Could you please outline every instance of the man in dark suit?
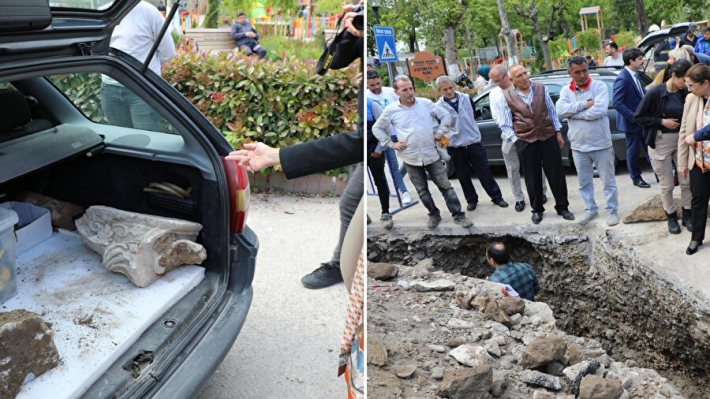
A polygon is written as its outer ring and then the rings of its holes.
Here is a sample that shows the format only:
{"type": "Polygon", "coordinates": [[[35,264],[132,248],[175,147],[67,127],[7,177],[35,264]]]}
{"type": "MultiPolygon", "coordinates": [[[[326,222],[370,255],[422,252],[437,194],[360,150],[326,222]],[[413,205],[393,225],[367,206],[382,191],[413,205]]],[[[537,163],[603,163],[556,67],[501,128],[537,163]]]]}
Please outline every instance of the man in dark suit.
{"type": "Polygon", "coordinates": [[[618,130],[625,133],[627,145],[627,166],[634,185],[643,188],[650,188],[649,184],[642,179],[639,161],[639,152],[642,148],[648,158],[648,150],[643,138],[641,126],[635,123],[633,117],[638,106],[646,92],[640,79],[639,71],[644,64],[643,53],[639,48],[628,48],[623,54],[624,67],[614,82],[613,91],[613,106],[618,114],[616,121],[618,130]]]}

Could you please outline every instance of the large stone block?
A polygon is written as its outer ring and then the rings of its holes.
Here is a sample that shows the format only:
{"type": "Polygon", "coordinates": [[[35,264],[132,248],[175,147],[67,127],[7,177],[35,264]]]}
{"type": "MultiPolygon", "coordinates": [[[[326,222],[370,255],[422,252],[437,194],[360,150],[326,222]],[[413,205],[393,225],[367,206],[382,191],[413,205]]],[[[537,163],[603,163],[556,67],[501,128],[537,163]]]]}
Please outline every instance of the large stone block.
{"type": "Polygon", "coordinates": [[[546,365],[555,361],[560,360],[564,357],[566,350],[566,343],[562,338],[556,337],[550,338],[537,338],[528,345],[522,355],[520,363],[521,366],[527,369],[534,369],[546,365]]]}
{"type": "Polygon", "coordinates": [[[62,201],[33,192],[26,192],[19,195],[17,199],[19,201],[30,203],[34,205],[48,209],[50,212],[52,222],[52,226],[73,231],[76,230],[74,221],[76,217],[84,213],[84,209],[77,205],[62,201]]]}
{"type": "Polygon", "coordinates": [[[32,380],[57,366],[59,361],[59,357],[54,341],[54,333],[45,323],[41,316],[24,310],[16,310],[8,313],[0,313],[0,398],[14,398],[20,391],[23,384],[32,380]]]}
{"type": "Polygon", "coordinates": [[[587,376],[582,379],[579,390],[579,399],[618,399],[623,395],[624,391],[621,381],[617,379],[606,379],[601,377],[591,376],[587,376]]]}
{"type": "MultiPolygon", "coordinates": [[[[638,203],[626,216],[623,220],[624,223],[630,223],[652,221],[663,221],[668,220],[662,204],[661,195],[657,194],[638,203]]],[[[682,204],[680,196],[674,196],[674,200],[679,218],[682,217],[682,204]]]]}
{"type": "Polygon", "coordinates": [[[588,375],[593,374],[601,367],[600,363],[596,359],[592,359],[588,361],[584,361],[564,369],[563,373],[573,392],[577,393],[580,386],[581,381],[584,377],[588,375]]]}
{"type": "Polygon", "coordinates": [[[460,399],[466,399],[470,398],[485,399],[491,397],[490,393],[493,383],[493,374],[491,366],[487,365],[483,365],[470,369],[461,369],[446,373],[443,380],[439,385],[436,391],[437,395],[445,398],[460,399]]]}
{"type": "Polygon", "coordinates": [[[201,264],[206,258],[206,252],[203,246],[194,242],[203,226],[198,223],[125,211],[103,206],[91,206],[76,223],[77,230],[86,246],[103,256],[103,264],[108,270],[124,274],[138,287],[146,287],[163,275],[176,267],[191,264],[201,264]]]}

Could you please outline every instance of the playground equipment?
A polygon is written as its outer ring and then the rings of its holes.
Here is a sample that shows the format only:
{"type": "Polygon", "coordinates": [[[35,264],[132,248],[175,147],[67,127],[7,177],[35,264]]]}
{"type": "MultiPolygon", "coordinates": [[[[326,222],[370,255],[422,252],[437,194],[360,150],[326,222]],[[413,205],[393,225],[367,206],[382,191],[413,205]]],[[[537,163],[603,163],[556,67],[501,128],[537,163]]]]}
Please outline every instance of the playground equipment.
{"type": "Polygon", "coordinates": [[[600,33],[602,41],[604,41],[604,27],[601,6],[596,6],[592,7],[585,7],[581,8],[579,13],[581,22],[581,28],[584,33],[589,29],[587,16],[592,15],[596,16],[597,25],[597,29],[600,33]]]}
{"type": "Polygon", "coordinates": [[[504,36],[501,32],[498,36],[499,42],[499,47],[503,55],[502,57],[504,60],[509,59],[517,55],[518,59],[518,62],[533,62],[534,58],[532,50],[528,47],[526,43],[523,39],[522,34],[519,29],[511,29],[511,33],[514,38],[513,48],[514,47],[517,54],[507,54],[507,49],[504,36]]]}

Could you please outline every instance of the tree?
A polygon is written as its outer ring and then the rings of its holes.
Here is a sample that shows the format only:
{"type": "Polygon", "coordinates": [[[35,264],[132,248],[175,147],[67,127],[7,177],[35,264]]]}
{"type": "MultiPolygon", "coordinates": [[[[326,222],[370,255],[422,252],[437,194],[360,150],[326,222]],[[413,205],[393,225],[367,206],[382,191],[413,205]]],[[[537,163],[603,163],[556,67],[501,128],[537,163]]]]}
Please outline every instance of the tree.
{"type": "Polygon", "coordinates": [[[220,5],[220,0],[209,0],[209,9],[204,22],[203,26],[206,28],[218,28],[218,23],[217,25],[219,15],[220,5]]]}
{"type": "Polygon", "coordinates": [[[509,59],[510,66],[517,64],[518,56],[517,52],[513,45],[514,41],[508,18],[507,13],[504,6],[504,0],[497,0],[499,12],[502,27],[501,31],[504,37],[506,45],[506,48],[509,59]]]}
{"type": "Polygon", "coordinates": [[[530,4],[526,7],[525,4],[525,0],[520,0],[520,4],[516,4],[513,6],[516,14],[531,21],[533,25],[535,33],[541,46],[544,56],[547,71],[553,68],[548,45],[555,14],[561,9],[563,8],[563,0],[554,0],[552,5],[548,24],[546,34],[543,36],[539,21],[537,0],[532,0],[530,4]]]}
{"type": "Polygon", "coordinates": [[[639,34],[643,37],[648,33],[648,26],[649,28],[648,18],[646,12],[644,0],[636,0],[635,3],[636,15],[637,25],[638,29],[637,30],[639,34]]]}

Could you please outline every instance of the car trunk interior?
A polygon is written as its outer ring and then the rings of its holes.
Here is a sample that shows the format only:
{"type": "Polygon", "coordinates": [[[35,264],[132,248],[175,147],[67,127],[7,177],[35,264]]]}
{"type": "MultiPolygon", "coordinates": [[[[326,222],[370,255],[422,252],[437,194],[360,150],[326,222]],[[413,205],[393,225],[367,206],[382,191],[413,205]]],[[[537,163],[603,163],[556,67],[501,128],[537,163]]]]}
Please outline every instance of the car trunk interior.
{"type": "Polygon", "coordinates": [[[52,237],[17,256],[18,294],[3,305],[3,312],[21,308],[39,313],[52,326],[61,361],[58,367],[26,385],[18,397],[79,397],[93,384],[103,386],[86,394],[92,397],[103,397],[99,392],[118,392],[135,389],[136,382],[149,377],[143,371],[147,365],[168,362],[184,342],[204,325],[206,310],[213,306],[224,288],[226,257],[223,230],[206,221],[221,220],[216,183],[202,178],[201,173],[192,167],[99,152],[87,156],[82,154],[7,182],[0,185],[0,202],[17,200],[25,192],[32,192],[87,208],[93,205],[103,205],[123,210],[196,222],[204,226],[196,241],[206,248],[207,258],[201,266],[185,266],[175,269],[145,288],[137,288],[123,275],[110,272],[103,267],[100,255],[87,248],[75,232],[54,231],[52,237]],[[185,189],[192,188],[192,197],[186,200],[143,191],[152,182],[169,182],[185,189]]]}

